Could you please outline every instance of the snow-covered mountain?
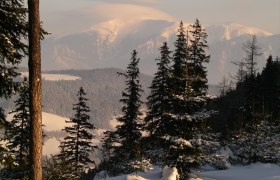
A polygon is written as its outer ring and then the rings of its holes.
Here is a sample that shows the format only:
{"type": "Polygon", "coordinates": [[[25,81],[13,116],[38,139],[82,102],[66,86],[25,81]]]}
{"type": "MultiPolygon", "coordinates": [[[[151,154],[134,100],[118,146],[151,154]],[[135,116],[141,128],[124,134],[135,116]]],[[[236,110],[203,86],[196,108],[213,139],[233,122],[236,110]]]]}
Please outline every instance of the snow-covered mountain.
{"type": "MultiPolygon", "coordinates": [[[[88,69],[110,67],[115,67],[124,69],[127,65],[130,58],[130,54],[133,49],[137,50],[141,59],[140,66],[142,72],[148,74],[153,74],[155,70],[155,64],[154,59],[159,56],[158,50],[164,41],[168,41],[171,51],[173,48],[173,44],[179,23],[165,20],[144,20],[126,21],[118,19],[111,19],[111,20],[96,24],[86,31],[74,34],[59,37],[53,36],[47,38],[43,42],[43,67],[45,70],[64,69],[88,69]]],[[[230,62],[242,59],[242,44],[251,38],[254,33],[258,37],[259,45],[263,48],[264,56],[259,58],[260,62],[260,68],[265,62],[265,60],[270,53],[275,56],[280,55],[280,34],[276,35],[263,30],[234,23],[207,26],[206,30],[208,34],[208,40],[210,49],[211,61],[208,66],[209,82],[212,84],[219,82],[222,76],[228,73],[234,73],[235,69],[230,62]]],[[[183,24],[188,25],[188,23],[183,24]]]]}
{"type": "Polygon", "coordinates": [[[274,35],[272,33],[253,27],[251,27],[235,23],[230,23],[226,24],[214,25],[207,27],[208,39],[209,43],[213,43],[219,41],[229,40],[242,36],[251,35],[255,35],[259,37],[262,37],[274,35]]]}

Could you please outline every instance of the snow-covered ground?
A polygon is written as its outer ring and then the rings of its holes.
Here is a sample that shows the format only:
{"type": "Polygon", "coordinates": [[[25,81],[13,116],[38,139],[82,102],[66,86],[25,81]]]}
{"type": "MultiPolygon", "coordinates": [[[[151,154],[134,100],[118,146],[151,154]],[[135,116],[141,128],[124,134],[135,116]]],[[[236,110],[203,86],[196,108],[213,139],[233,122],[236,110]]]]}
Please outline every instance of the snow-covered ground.
{"type": "Polygon", "coordinates": [[[269,164],[255,163],[257,164],[253,164],[246,166],[233,166],[231,167],[227,170],[213,171],[209,171],[200,173],[203,178],[201,179],[206,180],[280,180],[280,168],[278,165],[274,164],[269,164]]]}
{"type": "MultiPolygon", "coordinates": [[[[54,81],[59,81],[61,80],[70,81],[82,79],[80,77],[66,74],[50,74],[44,73],[42,74],[42,78],[43,80],[54,81]]],[[[28,76],[28,72],[22,72],[21,74],[22,78],[24,76],[28,76]]]]}
{"type": "MultiPolygon", "coordinates": [[[[175,168],[163,168],[163,171],[161,168],[157,167],[154,168],[154,169],[146,173],[142,172],[135,174],[137,173],[135,173],[128,175],[123,175],[115,177],[106,178],[106,180],[176,180],[177,174],[178,176],[177,169],[175,168]]],[[[104,179],[104,175],[101,171],[101,174],[96,175],[94,179],[95,180],[99,180],[104,179]]]]}
{"type": "Polygon", "coordinates": [[[44,142],[43,149],[43,155],[46,156],[54,155],[58,153],[59,153],[59,147],[60,143],[59,140],[58,140],[54,137],[48,139],[44,142]]]}
{"type": "MultiPolygon", "coordinates": [[[[208,171],[202,172],[196,174],[192,174],[190,180],[280,180],[280,167],[275,164],[267,164],[258,163],[245,166],[232,166],[227,170],[208,171]]],[[[115,177],[108,178],[105,180],[176,180],[177,173],[176,169],[167,168],[162,172],[160,168],[155,168],[155,169],[146,173],[140,173],[136,176],[135,174],[127,175],[123,175],[115,177]]],[[[94,180],[102,180],[99,178],[95,177],[94,180]]]]}
{"type": "Polygon", "coordinates": [[[66,117],[62,117],[54,114],[43,112],[42,113],[42,120],[44,127],[42,128],[46,131],[61,131],[65,126],[69,126],[69,123],[66,123],[65,121],[70,119],[66,117]]]}
{"type": "MultiPolygon", "coordinates": [[[[61,131],[66,125],[70,125],[66,123],[65,120],[69,120],[70,119],[66,117],[62,117],[54,114],[43,112],[42,113],[42,117],[43,129],[46,131],[61,131]]],[[[14,114],[12,113],[7,115],[7,119],[9,122],[12,118],[14,114]]]]}

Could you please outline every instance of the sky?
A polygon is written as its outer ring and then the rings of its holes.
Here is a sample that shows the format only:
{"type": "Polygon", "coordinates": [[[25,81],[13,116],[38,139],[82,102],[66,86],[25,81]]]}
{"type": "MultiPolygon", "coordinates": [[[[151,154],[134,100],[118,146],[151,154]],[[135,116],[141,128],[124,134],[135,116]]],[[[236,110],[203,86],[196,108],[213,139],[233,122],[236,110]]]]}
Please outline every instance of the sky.
{"type": "Polygon", "coordinates": [[[160,19],[174,21],[182,21],[190,23],[194,22],[197,17],[203,25],[209,25],[220,24],[233,22],[255,27],[265,30],[274,34],[280,34],[280,0],[40,0],[40,6],[41,20],[43,21],[45,30],[46,29],[55,35],[61,35],[84,31],[97,24],[103,21],[115,18],[124,19],[131,19],[131,20],[139,18],[154,19],[160,19]]]}

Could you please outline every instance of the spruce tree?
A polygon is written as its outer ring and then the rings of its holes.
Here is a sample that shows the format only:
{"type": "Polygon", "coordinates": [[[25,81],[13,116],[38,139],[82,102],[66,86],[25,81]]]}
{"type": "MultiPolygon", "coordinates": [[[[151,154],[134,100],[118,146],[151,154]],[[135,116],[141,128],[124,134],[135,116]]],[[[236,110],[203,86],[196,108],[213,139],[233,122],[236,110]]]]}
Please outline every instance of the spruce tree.
{"type": "Polygon", "coordinates": [[[155,163],[162,161],[166,153],[165,150],[167,145],[163,137],[168,135],[170,119],[171,119],[170,115],[171,105],[171,90],[170,86],[171,70],[170,66],[171,60],[170,56],[171,52],[165,41],[160,48],[160,58],[156,59],[158,67],[150,87],[150,94],[147,98],[147,107],[148,111],[146,116],[144,120],[146,122],[145,129],[149,134],[148,138],[142,141],[145,143],[146,151],[155,163]]]}
{"type": "Polygon", "coordinates": [[[188,74],[188,69],[187,65],[188,53],[187,37],[183,23],[181,22],[178,29],[177,38],[174,44],[175,48],[172,60],[173,60],[173,64],[171,67],[170,91],[171,93],[171,113],[172,117],[170,120],[170,125],[168,134],[171,136],[186,136],[189,134],[188,129],[190,128],[188,124],[189,124],[188,119],[191,112],[191,107],[188,101],[192,94],[191,90],[190,81],[188,74]]]}
{"type": "Polygon", "coordinates": [[[173,110],[175,114],[185,114],[187,110],[186,107],[186,101],[190,96],[191,92],[189,79],[188,74],[187,59],[188,61],[188,47],[187,43],[188,39],[186,33],[185,28],[182,21],[181,20],[179,27],[177,35],[177,38],[174,44],[175,48],[173,56],[173,61],[174,63],[172,67],[172,71],[171,86],[173,102],[172,105],[172,110],[173,110]]]}
{"type": "Polygon", "coordinates": [[[188,52],[188,35],[185,30],[183,23],[181,22],[178,29],[177,38],[174,44],[175,48],[173,56],[173,64],[171,67],[171,77],[170,81],[171,85],[170,87],[171,97],[171,110],[169,114],[170,116],[168,125],[169,125],[167,134],[169,135],[165,137],[168,147],[168,151],[167,155],[164,160],[164,164],[171,166],[175,166],[179,170],[180,178],[182,179],[186,178],[186,174],[189,169],[189,162],[191,154],[193,154],[192,146],[185,146],[185,142],[187,142],[191,137],[191,133],[192,125],[190,113],[192,112],[190,104],[190,99],[192,95],[190,80],[188,76],[188,72],[187,61],[189,57],[188,52]],[[183,169],[180,167],[184,167],[183,169]]]}
{"type": "Polygon", "coordinates": [[[206,95],[208,87],[207,82],[208,82],[207,78],[207,74],[206,67],[202,64],[204,63],[208,63],[210,60],[210,55],[207,54],[207,51],[208,47],[206,37],[207,39],[207,35],[204,28],[201,25],[198,19],[197,18],[194,24],[190,26],[191,28],[190,34],[191,38],[190,40],[191,44],[189,48],[189,52],[188,67],[189,78],[191,79],[191,87],[193,91],[193,96],[197,96],[206,95]]]}
{"type": "Polygon", "coordinates": [[[26,78],[19,89],[20,93],[18,98],[15,102],[15,110],[10,113],[14,113],[12,121],[8,123],[7,128],[5,132],[5,138],[8,142],[6,146],[10,153],[15,156],[15,163],[18,165],[14,169],[10,169],[10,177],[16,178],[23,179],[27,178],[29,173],[30,159],[30,150],[31,144],[30,140],[31,130],[31,124],[29,114],[29,94],[28,90],[29,86],[26,78]]]}
{"type": "Polygon", "coordinates": [[[159,62],[157,62],[158,69],[153,79],[152,83],[150,87],[151,93],[147,98],[148,102],[147,101],[148,112],[145,121],[147,122],[147,126],[146,130],[149,132],[151,136],[160,137],[166,135],[169,128],[168,123],[170,118],[169,114],[171,106],[171,101],[170,103],[171,97],[170,80],[171,76],[170,63],[171,61],[170,52],[166,42],[165,41],[160,49],[160,53],[161,55],[159,59],[155,59],[159,62]]]}
{"type": "Polygon", "coordinates": [[[207,72],[206,68],[204,64],[209,63],[210,59],[210,55],[208,53],[207,34],[197,18],[194,24],[190,25],[190,46],[189,48],[188,71],[192,92],[192,97],[189,102],[192,112],[191,112],[193,124],[192,122],[194,133],[198,134],[198,130],[205,131],[207,115],[210,112],[206,112],[205,106],[210,99],[205,95],[207,95],[208,85],[207,72]]]}
{"type": "MultiPolygon", "coordinates": [[[[140,60],[137,56],[136,50],[133,50],[131,60],[129,64],[125,73],[118,73],[125,77],[126,88],[122,93],[122,99],[120,100],[124,105],[122,108],[123,115],[117,119],[117,120],[123,124],[117,126],[117,130],[115,132],[115,136],[118,136],[121,146],[117,147],[115,152],[117,157],[120,161],[119,168],[122,168],[128,165],[129,162],[139,158],[139,146],[141,135],[141,131],[140,133],[141,128],[140,117],[141,114],[140,109],[142,102],[140,99],[141,97],[142,89],[140,84],[139,75],[139,70],[138,65],[140,60]]],[[[124,168],[123,171],[131,171],[128,169],[124,168]]]]}
{"type": "Polygon", "coordinates": [[[180,179],[186,179],[187,173],[192,167],[199,166],[199,162],[198,158],[201,154],[197,146],[193,146],[194,139],[198,138],[201,131],[206,131],[206,125],[205,121],[209,115],[205,108],[206,103],[208,99],[206,96],[207,88],[207,73],[203,63],[209,62],[209,56],[206,51],[208,47],[206,39],[207,35],[197,19],[195,24],[191,26],[190,37],[188,31],[186,32],[182,22],[180,24],[175,44],[175,50],[173,56],[174,63],[172,67],[171,90],[172,96],[171,105],[172,112],[171,112],[169,137],[168,140],[170,144],[168,155],[165,160],[165,164],[178,167],[180,179]],[[190,41],[190,45],[188,45],[188,41],[190,41]]]}
{"type": "Polygon", "coordinates": [[[90,131],[96,128],[89,122],[90,116],[88,115],[90,111],[89,107],[86,104],[87,98],[85,97],[86,93],[82,87],[81,87],[77,93],[78,101],[74,106],[73,109],[75,112],[75,116],[68,121],[65,122],[70,124],[70,126],[65,127],[64,131],[68,134],[64,139],[60,146],[61,150],[60,154],[58,155],[62,162],[65,162],[70,165],[71,169],[68,170],[73,176],[77,178],[81,176],[84,170],[89,163],[95,163],[89,158],[89,154],[94,148],[98,148],[95,146],[93,146],[92,142],[93,136],[90,131]]]}

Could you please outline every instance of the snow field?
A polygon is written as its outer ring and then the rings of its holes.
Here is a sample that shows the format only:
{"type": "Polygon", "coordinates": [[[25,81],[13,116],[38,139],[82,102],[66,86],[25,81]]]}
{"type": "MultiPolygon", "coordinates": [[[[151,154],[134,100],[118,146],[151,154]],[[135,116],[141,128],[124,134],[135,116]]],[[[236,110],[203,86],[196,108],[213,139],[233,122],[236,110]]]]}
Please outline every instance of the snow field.
{"type": "MultiPolygon", "coordinates": [[[[135,173],[128,175],[122,175],[120,176],[107,178],[106,180],[176,180],[178,173],[176,168],[171,168],[165,167],[162,169],[159,167],[155,167],[154,169],[148,172],[144,173],[143,172],[135,174],[135,173]]],[[[92,180],[102,180],[96,176],[96,177],[92,180]]]]}

